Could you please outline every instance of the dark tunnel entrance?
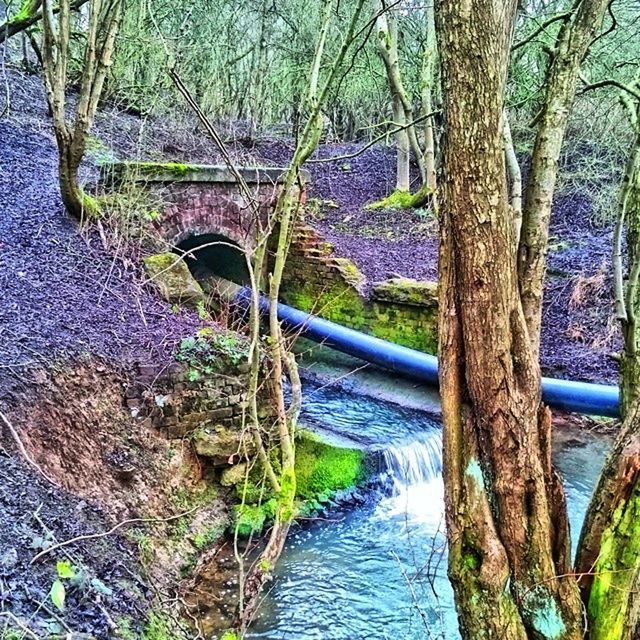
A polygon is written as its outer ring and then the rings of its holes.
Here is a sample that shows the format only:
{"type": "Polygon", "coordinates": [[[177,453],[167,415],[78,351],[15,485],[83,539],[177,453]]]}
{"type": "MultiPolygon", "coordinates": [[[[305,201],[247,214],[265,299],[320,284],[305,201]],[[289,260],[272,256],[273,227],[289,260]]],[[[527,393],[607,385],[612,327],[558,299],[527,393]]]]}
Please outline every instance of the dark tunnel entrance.
{"type": "Polygon", "coordinates": [[[190,237],[178,244],[176,253],[189,253],[185,260],[193,276],[207,289],[207,283],[211,282],[218,278],[230,281],[239,285],[250,285],[250,277],[246,262],[245,253],[238,244],[226,236],[219,234],[203,234],[190,237]]]}

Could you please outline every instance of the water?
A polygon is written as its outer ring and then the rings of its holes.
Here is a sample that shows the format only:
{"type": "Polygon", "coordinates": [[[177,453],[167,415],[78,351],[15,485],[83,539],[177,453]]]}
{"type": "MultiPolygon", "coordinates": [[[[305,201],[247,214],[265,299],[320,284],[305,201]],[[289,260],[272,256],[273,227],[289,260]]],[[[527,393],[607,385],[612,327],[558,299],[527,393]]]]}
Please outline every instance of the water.
{"type": "MultiPolygon", "coordinates": [[[[446,577],[446,553],[443,526],[443,492],[441,470],[441,434],[439,425],[425,413],[361,396],[328,389],[307,389],[301,422],[313,425],[337,440],[348,440],[382,451],[388,471],[386,484],[388,492],[372,503],[336,516],[336,521],[319,520],[293,530],[278,567],[276,580],[265,598],[249,637],[262,639],[329,640],[365,640],[442,638],[447,640],[459,637],[451,587],[446,577]]],[[[575,538],[601,465],[608,441],[595,436],[563,432],[555,458],[566,483],[572,528],[575,538]]]]}

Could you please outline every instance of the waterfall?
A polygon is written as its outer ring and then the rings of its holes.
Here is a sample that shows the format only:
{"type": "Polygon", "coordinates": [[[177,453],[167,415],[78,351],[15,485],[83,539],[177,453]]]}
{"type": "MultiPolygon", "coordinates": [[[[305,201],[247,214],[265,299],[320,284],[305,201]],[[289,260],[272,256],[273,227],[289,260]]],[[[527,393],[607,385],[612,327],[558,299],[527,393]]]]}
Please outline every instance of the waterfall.
{"type": "Polygon", "coordinates": [[[442,473],[442,431],[434,429],[420,433],[408,440],[401,443],[391,445],[384,450],[383,454],[386,471],[385,475],[391,487],[391,495],[380,502],[379,513],[386,517],[404,516],[407,520],[429,526],[430,531],[444,530],[444,509],[442,473]]]}

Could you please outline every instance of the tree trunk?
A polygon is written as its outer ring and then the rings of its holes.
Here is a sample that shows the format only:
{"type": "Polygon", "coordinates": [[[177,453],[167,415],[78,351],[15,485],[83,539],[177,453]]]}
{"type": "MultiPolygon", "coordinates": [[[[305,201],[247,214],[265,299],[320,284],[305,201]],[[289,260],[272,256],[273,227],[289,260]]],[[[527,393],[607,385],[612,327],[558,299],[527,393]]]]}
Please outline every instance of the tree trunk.
{"type": "Polygon", "coordinates": [[[543,289],[550,216],[557,174],[557,166],[571,108],[575,97],[576,87],[580,66],[601,23],[604,12],[610,0],[580,0],[574,13],[562,27],[558,35],[546,84],[546,97],[541,113],[525,195],[522,230],[519,251],[519,280],[524,311],[534,356],[537,360],[539,352],[543,289]]]}
{"type": "MultiPolygon", "coordinates": [[[[426,40],[421,69],[421,116],[427,116],[433,112],[433,89],[435,82],[435,74],[437,50],[433,7],[429,6],[425,9],[426,13],[425,19],[427,24],[426,33],[426,40]]],[[[435,153],[434,120],[432,115],[426,119],[423,127],[424,133],[424,167],[427,187],[434,195],[437,187],[437,179],[435,153]]]]}
{"type": "MultiPolygon", "coordinates": [[[[395,134],[396,144],[396,190],[410,192],[410,155],[409,140],[407,130],[403,129],[395,134]]],[[[393,119],[395,125],[402,126],[406,125],[405,114],[401,102],[397,95],[393,97],[393,119]]]]}
{"type": "Polygon", "coordinates": [[[42,60],[48,103],[52,114],[59,154],[59,177],[61,197],[69,213],[80,220],[97,215],[98,209],[96,202],[85,194],[79,184],[78,170],[85,151],[87,137],[92,126],[105,79],[111,60],[123,10],[123,0],[115,0],[105,9],[99,1],[91,0],[89,7],[89,20],[83,62],[82,76],[73,127],[66,120],[66,97],[67,75],[70,52],[70,13],[79,3],[72,4],[69,0],[60,0],[58,8],[54,7],[51,0],[42,0],[43,24],[43,37],[42,60]],[[57,21],[53,17],[58,13],[57,21]]]}
{"type": "Polygon", "coordinates": [[[568,523],[562,486],[551,464],[550,412],[540,402],[540,374],[536,358],[532,356],[518,289],[511,210],[507,202],[502,116],[505,81],[517,1],[477,0],[470,2],[443,0],[436,5],[446,130],[441,183],[440,308],[440,375],[444,429],[444,476],[450,577],[453,585],[463,639],[582,639],[582,616],[579,592],[574,578],[563,577],[570,572],[568,523]],[[469,82],[484,68],[482,82],[469,82]]]}
{"type": "Polygon", "coordinates": [[[509,199],[512,210],[513,220],[514,246],[514,250],[517,251],[520,238],[522,222],[522,175],[515,151],[509,121],[507,110],[505,109],[503,115],[503,124],[504,128],[503,132],[505,155],[505,159],[509,181],[510,191],[510,195],[509,199]]]}
{"type": "Polygon", "coordinates": [[[635,144],[629,157],[621,191],[619,220],[614,251],[614,267],[617,273],[616,282],[617,311],[622,323],[624,350],[620,373],[621,405],[623,425],[608,456],[597,487],[593,495],[583,526],[575,569],[583,574],[580,584],[587,612],[591,640],[634,640],[640,636],[640,327],[636,320],[640,307],[640,293],[637,285],[640,272],[640,118],[640,103],[628,102],[631,120],[636,130],[635,144]],[[622,226],[626,224],[629,274],[626,290],[622,290],[622,263],[618,256],[622,226]]]}
{"type": "Polygon", "coordinates": [[[418,142],[415,126],[411,124],[414,119],[414,110],[403,83],[400,69],[398,49],[398,33],[396,17],[385,7],[381,1],[376,1],[376,8],[378,16],[376,20],[378,50],[385,66],[389,86],[392,97],[394,124],[402,126],[411,125],[395,134],[398,147],[398,163],[397,190],[409,191],[409,180],[404,176],[409,174],[408,157],[405,164],[404,155],[408,156],[410,149],[418,166],[423,184],[427,181],[422,151],[418,142]]]}

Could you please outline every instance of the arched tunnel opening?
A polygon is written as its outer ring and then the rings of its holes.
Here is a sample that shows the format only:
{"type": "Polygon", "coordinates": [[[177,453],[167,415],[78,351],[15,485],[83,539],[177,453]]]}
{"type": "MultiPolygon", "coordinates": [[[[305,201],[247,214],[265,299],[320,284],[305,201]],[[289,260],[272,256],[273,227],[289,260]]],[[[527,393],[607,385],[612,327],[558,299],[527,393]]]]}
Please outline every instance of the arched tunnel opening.
{"type": "Polygon", "coordinates": [[[192,274],[207,293],[215,292],[221,279],[243,286],[250,284],[250,277],[246,262],[245,254],[240,245],[224,235],[211,233],[191,236],[178,244],[175,251],[180,254],[188,253],[185,260],[192,274]]]}

